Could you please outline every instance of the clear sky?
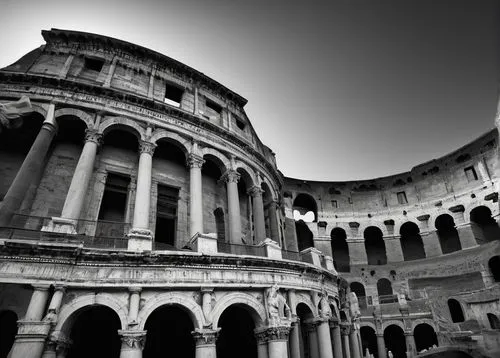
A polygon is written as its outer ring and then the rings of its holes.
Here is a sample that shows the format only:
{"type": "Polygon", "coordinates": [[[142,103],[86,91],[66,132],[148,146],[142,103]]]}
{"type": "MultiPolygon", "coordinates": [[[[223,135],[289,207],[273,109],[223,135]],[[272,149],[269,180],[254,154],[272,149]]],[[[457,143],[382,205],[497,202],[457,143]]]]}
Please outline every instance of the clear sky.
{"type": "Polygon", "coordinates": [[[332,0],[324,1],[244,0],[166,0],[118,1],[0,0],[0,67],[4,67],[43,43],[40,33],[42,29],[58,28],[97,33],[145,46],[181,61],[215,79],[249,100],[246,111],[261,140],[276,152],[279,169],[287,176],[318,180],[347,180],[372,178],[407,171],[413,166],[451,152],[494,127],[499,73],[499,2],[494,0],[332,0]]]}

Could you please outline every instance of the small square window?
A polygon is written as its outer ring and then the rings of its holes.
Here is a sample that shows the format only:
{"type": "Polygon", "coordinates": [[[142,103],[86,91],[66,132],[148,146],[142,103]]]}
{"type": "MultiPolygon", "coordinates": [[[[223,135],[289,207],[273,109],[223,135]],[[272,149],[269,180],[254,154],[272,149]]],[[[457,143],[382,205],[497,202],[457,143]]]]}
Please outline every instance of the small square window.
{"type": "Polygon", "coordinates": [[[398,203],[401,204],[406,204],[408,203],[407,199],[406,194],[403,190],[402,192],[398,192],[397,195],[398,203]]]}
{"type": "Polygon", "coordinates": [[[104,60],[100,59],[93,58],[89,58],[85,57],[84,60],[84,65],[87,70],[95,71],[99,72],[101,71],[104,64],[104,60]]]}
{"type": "Polygon", "coordinates": [[[222,107],[216,103],[208,99],[206,99],[206,106],[210,109],[214,111],[219,114],[222,112],[222,107]]]}
{"type": "Polygon", "coordinates": [[[245,123],[242,121],[238,119],[236,119],[236,124],[239,129],[243,131],[245,128],[245,123]]]}
{"type": "Polygon", "coordinates": [[[164,103],[174,106],[179,107],[181,103],[184,91],[180,88],[174,85],[167,83],[165,87],[165,94],[164,103]]]}
{"type": "Polygon", "coordinates": [[[331,203],[332,203],[332,207],[334,208],[338,208],[338,204],[337,200],[332,200],[331,203]]]}
{"type": "Polygon", "coordinates": [[[348,197],[348,200],[349,204],[353,204],[353,202],[352,197],[348,197]]]}
{"type": "Polygon", "coordinates": [[[464,171],[468,181],[469,182],[477,181],[478,179],[477,173],[476,172],[473,166],[472,166],[464,168],[464,171]]]}

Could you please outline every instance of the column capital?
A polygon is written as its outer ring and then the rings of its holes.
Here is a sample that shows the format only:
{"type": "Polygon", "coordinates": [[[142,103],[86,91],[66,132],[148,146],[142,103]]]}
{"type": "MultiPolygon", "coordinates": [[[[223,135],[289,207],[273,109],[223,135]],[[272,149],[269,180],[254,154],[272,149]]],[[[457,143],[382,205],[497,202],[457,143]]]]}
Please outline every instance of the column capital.
{"type": "Polygon", "coordinates": [[[194,154],[189,154],[187,161],[187,164],[189,168],[201,168],[205,161],[201,156],[194,154]]]}
{"type": "Polygon", "coordinates": [[[45,291],[49,290],[50,286],[49,284],[33,284],[31,285],[33,289],[33,290],[40,291],[45,291]]]}
{"type": "Polygon", "coordinates": [[[139,144],[139,150],[141,154],[144,153],[150,154],[152,156],[157,145],[154,143],[149,142],[145,141],[140,141],[139,144]]]}
{"type": "Polygon", "coordinates": [[[140,293],[142,291],[142,287],[136,286],[132,286],[128,287],[129,294],[130,293],[140,293]]]}
{"type": "Polygon", "coordinates": [[[248,189],[247,194],[251,195],[253,197],[262,197],[264,190],[262,189],[258,186],[254,185],[248,189]]]}
{"type": "Polygon", "coordinates": [[[143,349],[145,345],[146,335],[146,331],[132,330],[118,330],[118,334],[120,335],[122,342],[131,348],[137,348],[142,350],[143,349]]]}
{"type": "Polygon", "coordinates": [[[85,131],[85,142],[93,142],[99,145],[102,143],[102,137],[103,137],[102,133],[100,133],[95,129],[90,129],[90,128],[85,131]]]}
{"type": "Polygon", "coordinates": [[[265,327],[254,330],[257,343],[262,343],[272,341],[287,341],[288,339],[291,328],[290,326],[275,326],[271,327],[265,327]]]}
{"type": "Polygon", "coordinates": [[[221,328],[213,329],[200,329],[196,328],[195,330],[191,332],[192,335],[195,341],[195,345],[197,346],[204,345],[215,345],[217,339],[220,332],[221,328]]]}
{"type": "Polygon", "coordinates": [[[232,182],[237,184],[241,176],[236,170],[229,169],[231,170],[228,170],[222,175],[221,180],[227,183],[232,182]]]}
{"type": "Polygon", "coordinates": [[[350,334],[351,332],[351,326],[347,324],[341,324],[340,326],[341,330],[341,334],[345,336],[350,334]]]}

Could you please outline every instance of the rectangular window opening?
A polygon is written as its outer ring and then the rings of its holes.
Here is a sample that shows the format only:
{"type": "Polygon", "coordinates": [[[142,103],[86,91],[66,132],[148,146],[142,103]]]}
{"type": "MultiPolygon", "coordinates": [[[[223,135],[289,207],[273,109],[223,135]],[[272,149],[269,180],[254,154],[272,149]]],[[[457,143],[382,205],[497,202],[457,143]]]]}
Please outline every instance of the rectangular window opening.
{"type": "Polygon", "coordinates": [[[86,69],[93,71],[101,72],[102,68],[104,64],[104,60],[103,59],[91,58],[85,57],[84,60],[84,65],[86,69]]]}
{"type": "Polygon", "coordinates": [[[477,173],[476,172],[473,166],[472,166],[464,168],[464,171],[468,181],[469,182],[477,181],[478,179],[477,173]]]}
{"type": "Polygon", "coordinates": [[[155,249],[175,249],[176,237],[177,210],[179,195],[179,189],[163,185],[158,185],[157,209],[157,213],[155,235],[155,243],[160,245],[156,245],[155,249]]]}
{"type": "Polygon", "coordinates": [[[108,173],[105,186],[98,217],[98,224],[96,230],[96,237],[122,237],[126,229],[126,225],[124,224],[128,198],[128,189],[130,181],[129,177],[123,176],[118,174],[108,173]]]}
{"type": "Polygon", "coordinates": [[[214,102],[208,99],[206,99],[206,105],[207,107],[215,112],[220,115],[222,111],[222,106],[221,106],[214,102]]]}
{"type": "Polygon", "coordinates": [[[165,94],[164,103],[165,103],[172,106],[180,107],[184,91],[183,89],[174,85],[167,83],[165,87],[165,94]]]}
{"type": "Polygon", "coordinates": [[[397,199],[399,204],[406,204],[408,203],[406,195],[407,194],[403,191],[397,193],[397,199]]]}
{"type": "Polygon", "coordinates": [[[245,128],[245,123],[239,119],[236,119],[236,124],[239,129],[243,131],[245,128]]]}
{"type": "Polygon", "coordinates": [[[334,208],[338,208],[338,204],[337,200],[332,200],[331,203],[332,203],[332,207],[334,208]]]}

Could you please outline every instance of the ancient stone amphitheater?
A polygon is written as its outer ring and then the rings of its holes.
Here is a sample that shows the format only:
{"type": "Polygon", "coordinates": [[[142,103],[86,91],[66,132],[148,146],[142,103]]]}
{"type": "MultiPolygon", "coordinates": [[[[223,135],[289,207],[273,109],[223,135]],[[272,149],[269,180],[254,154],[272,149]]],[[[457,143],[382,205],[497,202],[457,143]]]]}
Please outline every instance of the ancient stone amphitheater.
{"type": "Polygon", "coordinates": [[[343,182],[316,182],[284,177],[278,170],[273,152],[259,140],[244,110],[245,99],[209,77],[169,57],[127,42],[90,33],[54,29],[41,32],[46,43],[0,71],[0,358],[237,357],[281,358],[496,357],[500,356],[500,242],[498,190],[500,169],[497,128],[450,154],[415,167],[408,172],[371,180],[343,182]]]}

